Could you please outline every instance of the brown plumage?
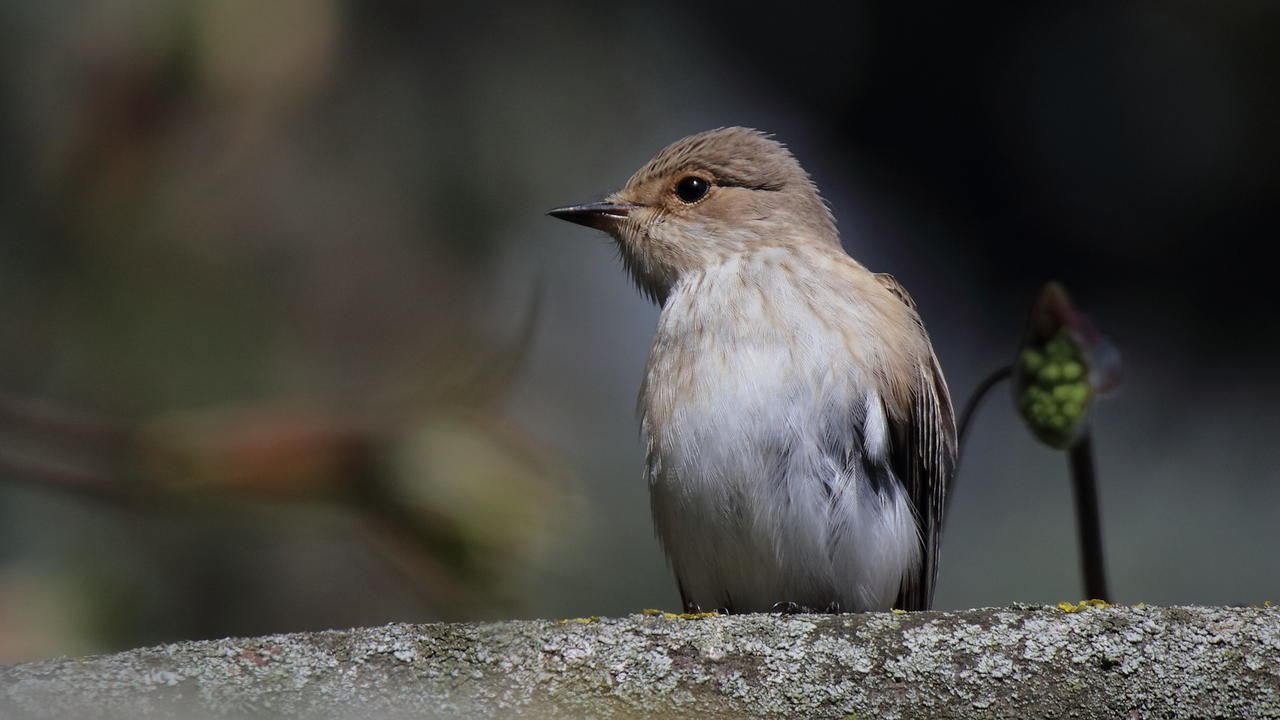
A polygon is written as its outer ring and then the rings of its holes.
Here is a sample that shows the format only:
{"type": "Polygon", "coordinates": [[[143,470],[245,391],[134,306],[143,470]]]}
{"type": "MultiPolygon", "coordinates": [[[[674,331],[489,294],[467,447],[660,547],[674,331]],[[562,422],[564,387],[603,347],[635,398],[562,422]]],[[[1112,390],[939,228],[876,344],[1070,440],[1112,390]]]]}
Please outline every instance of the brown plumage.
{"type": "Polygon", "coordinates": [[[558,209],[551,214],[611,232],[636,285],[663,307],[646,372],[640,403],[655,524],[687,605],[736,611],[766,610],[778,603],[817,609],[925,609],[931,604],[945,496],[954,467],[955,433],[948,391],[913,301],[891,276],[873,274],[843,252],[831,214],[811,180],[785,147],[753,129],[725,128],[685,138],[662,151],[604,203],[558,209]]]}

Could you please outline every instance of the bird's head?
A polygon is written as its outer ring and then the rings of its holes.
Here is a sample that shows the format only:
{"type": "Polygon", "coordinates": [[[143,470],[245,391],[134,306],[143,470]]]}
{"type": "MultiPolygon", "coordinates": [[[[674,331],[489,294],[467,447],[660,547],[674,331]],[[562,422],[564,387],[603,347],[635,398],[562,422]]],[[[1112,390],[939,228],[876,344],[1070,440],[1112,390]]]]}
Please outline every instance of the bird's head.
{"type": "Polygon", "coordinates": [[[626,265],[641,291],[660,304],[681,275],[722,261],[726,256],[764,246],[809,243],[839,245],[834,220],[812,181],[785,146],[759,131],[738,127],[716,129],[687,137],[665,148],[630,178],[625,187],[601,202],[554,209],[549,215],[609,232],[616,241],[626,265]]]}

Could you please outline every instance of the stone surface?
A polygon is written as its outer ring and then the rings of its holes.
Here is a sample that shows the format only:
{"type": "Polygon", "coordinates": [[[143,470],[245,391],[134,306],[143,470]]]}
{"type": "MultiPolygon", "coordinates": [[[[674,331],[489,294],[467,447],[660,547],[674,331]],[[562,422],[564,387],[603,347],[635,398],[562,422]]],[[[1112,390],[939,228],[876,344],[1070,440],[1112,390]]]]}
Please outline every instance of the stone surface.
{"type": "Polygon", "coordinates": [[[964,611],[793,616],[753,615],[696,619],[643,615],[616,619],[412,625],[181,643],[90,658],[58,659],[0,668],[0,718],[342,718],[640,717],[764,718],[1280,718],[1280,608],[1149,607],[1057,608],[1014,606],[964,611]]]}

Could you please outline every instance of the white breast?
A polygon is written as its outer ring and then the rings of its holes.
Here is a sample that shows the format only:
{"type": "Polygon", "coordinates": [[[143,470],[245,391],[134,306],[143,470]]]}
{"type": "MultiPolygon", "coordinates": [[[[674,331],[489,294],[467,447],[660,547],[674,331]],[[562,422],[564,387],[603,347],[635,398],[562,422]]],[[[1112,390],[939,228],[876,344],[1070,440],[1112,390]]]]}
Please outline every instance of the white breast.
{"type": "Polygon", "coordinates": [[[652,348],[641,404],[655,525],[686,598],[707,609],[728,607],[738,612],[767,610],[784,600],[822,609],[834,601],[844,610],[885,609],[892,603],[903,577],[919,560],[919,538],[909,502],[889,469],[890,433],[874,380],[878,353],[873,310],[849,288],[833,289],[811,260],[793,249],[771,248],[735,257],[678,283],[666,302],[652,348]]]}

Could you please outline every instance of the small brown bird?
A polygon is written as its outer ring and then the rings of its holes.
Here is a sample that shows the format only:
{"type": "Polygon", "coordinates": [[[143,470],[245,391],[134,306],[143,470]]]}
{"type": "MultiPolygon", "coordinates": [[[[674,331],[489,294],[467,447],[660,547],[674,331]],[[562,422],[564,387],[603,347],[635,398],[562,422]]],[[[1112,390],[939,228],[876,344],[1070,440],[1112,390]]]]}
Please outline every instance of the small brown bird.
{"type": "Polygon", "coordinates": [[[713,130],[685,138],[664,149],[606,201],[551,210],[550,215],[609,232],[638,288],[662,307],[639,399],[654,521],[687,609],[850,611],[930,608],[945,499],[955,463],[955,429],[948,389],[913,301],[891,275],[871,273],[843,251],[831,213],[811,179],[785,147],[759,131],[737,127],[713,130]]]}

